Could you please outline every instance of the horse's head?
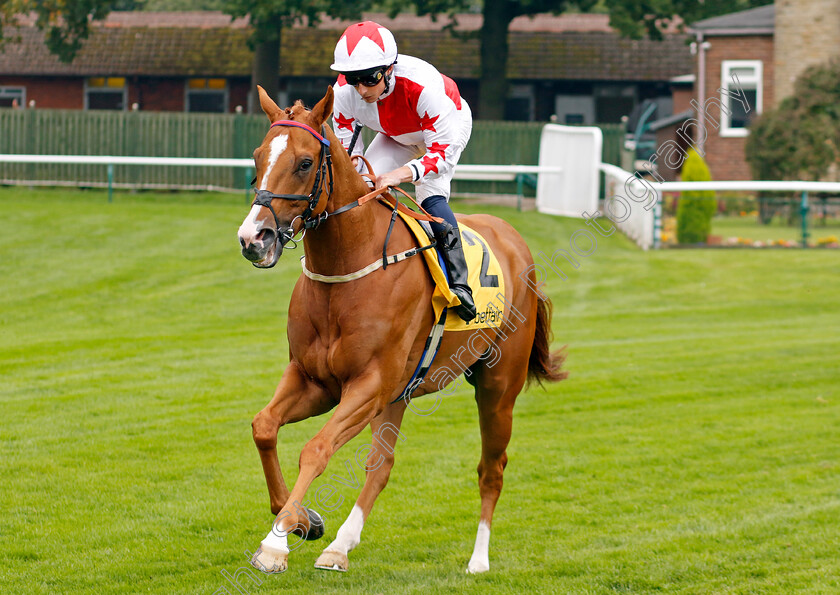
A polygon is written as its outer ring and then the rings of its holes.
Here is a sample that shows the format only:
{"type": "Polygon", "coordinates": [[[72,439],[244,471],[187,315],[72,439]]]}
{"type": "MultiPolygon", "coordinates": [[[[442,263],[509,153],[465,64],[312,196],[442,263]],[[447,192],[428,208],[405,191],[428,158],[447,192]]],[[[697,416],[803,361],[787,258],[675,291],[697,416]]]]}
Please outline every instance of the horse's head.
{"type": "Polygon", "coordinates": [[[274,266],[286,245],[296,233],[300,231],[312,213],[322,209],[327,198],[332,177],[330,161],[329,142],[322,136],[325,131],[324,123],[331,114],[333,105],[333,90],[329,88],[324,98],[309,112],[299,101],[292,108],[280,109],[262,88],[258,87],[261,107],[272,124],[262,143],[254,152],[256,171],[256,198],[238,233],[243,255],[257,267],[266,268],[274,266]]]}

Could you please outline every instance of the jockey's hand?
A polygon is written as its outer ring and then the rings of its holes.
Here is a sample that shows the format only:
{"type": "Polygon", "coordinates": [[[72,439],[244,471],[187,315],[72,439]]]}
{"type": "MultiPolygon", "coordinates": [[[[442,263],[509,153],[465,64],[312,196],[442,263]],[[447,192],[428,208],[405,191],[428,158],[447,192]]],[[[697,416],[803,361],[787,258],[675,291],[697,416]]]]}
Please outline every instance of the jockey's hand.
{"type": "Polygon", "coordinates": [[[405,165],[390,172],[377,176],[375,189],[378,189],[393,186],[397,186],[404,182],[409,182],[413,180],[412,170],[405,165]]]}
{"type": "Polygon", "coordinates": [[[351,162],[357,171],[361,172],[363,171],[364,163],[361,159],[359,155],[355,155],[351,157],[351,162]]]}

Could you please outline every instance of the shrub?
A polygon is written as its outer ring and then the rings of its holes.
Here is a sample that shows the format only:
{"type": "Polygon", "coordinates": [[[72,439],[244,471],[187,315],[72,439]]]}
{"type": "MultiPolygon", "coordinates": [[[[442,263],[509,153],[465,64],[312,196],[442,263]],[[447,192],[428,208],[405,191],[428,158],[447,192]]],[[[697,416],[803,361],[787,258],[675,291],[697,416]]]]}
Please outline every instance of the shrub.
{"type": "Polygon", "coordinates": [[[746,158],[750,165],[755,179],[819,180],[827,177],[833,167],[840,166],[840,59],[834,59],[828,63],[810,67],[795,81],[793,95],[782,100],[777,107],[764,113],[751,125],[745,148],[746,158]]]}
{"type": "MultiPolygon", "coordinates": [[[[717,208],[717,204],[714,191],[686,191],[681,194],[677,210],[677,241],[684,244],[705,243],[711,230],[711,220],[717,208]]],[[[695,149],[691,148],[688,152],[682,170],[682,181],[711,181],[710,171],[706,163],[695,149]]]]}
{"type": "Polygon", "coordinates": [[[718,199],[718,212],[727,215],[736,215],[748,214],[758,210],[758,201],[753,193],[735,192],[721,193],[717,193],[718,199]]]}

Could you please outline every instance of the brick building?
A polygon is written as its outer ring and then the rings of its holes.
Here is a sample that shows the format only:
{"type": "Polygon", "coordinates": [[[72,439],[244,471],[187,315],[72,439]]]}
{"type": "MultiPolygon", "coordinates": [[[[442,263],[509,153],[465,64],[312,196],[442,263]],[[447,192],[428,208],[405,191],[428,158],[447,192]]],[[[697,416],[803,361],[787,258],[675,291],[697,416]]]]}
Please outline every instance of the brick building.
{"type": "Polygon", "coordinates": [[[696,54],[694,100],[695,117],[701,124],[694,129],[694,139],[704,153],[714,180],[746,180],[753,178],[744,156],[744,148],[750,123],[757,115],[770,108],[792,92],[794,80],[809,66],[825,62],[840,54],[837,36],[840,31],[840,0],[780,0],[774,4],[692,23],[690,31],[695,37],[694,50],[696,54]]]}
{"type": "MultiPolygon", "coordinates": [[[[42,34],[29,21],[7,40],[0,54],[0,106],[35,104],[38,108],[100,109],[229,112],[248,105],[252,52],[247,43],[250,32],[246,19],[233,20],[220,12],[180,13],[112,12],[104,22],[93,24],[91,35],[72,64],[64,64],[46,51],[42,34]]],[[[662,103],[664,116],[670,113],[669,79],[691,71],[692,60],[684,33],[670,35],[662,42],[623,39],[608,26],[608,15],[540,15],[518,18],[510,26],[508,76],[512,86],[505,105],[508,119],[547,121],[554,114],[559,122],[588,124],[618,122],[639,103],[649,98],[662,103]]],[[[325,19],[317,29],[298,27],[282,32],[279,104],[287,105],[300,98],[312,106],[336,77],[329,69],[335,42],[348,23],[325,19]]],[[[468,102],[477,107],[479,64],[478,39],[457,39],[428,18],[404,15],[391,19],[378,13],[365,16],[394,30],[402,52],[424,58],[455,79],[468,102]]],[[[466,33],[480,28],[481,14],[460,15],[458,28],[466,33]]]]}
{"type": "Polygon", "coordinates": [[[699,123],[694,136],[699,150],[704,154],[714,179],[727,180],[751,180],[751,174],[744,157],[744,147],[750,121],[774,102],[774,6],[770,5],[728,15],[708,19],[692,24],[691,29],[696,36],[695,46],[697,55],[695,108],[699,123]]]}
{"type": "Polygon", "coordinates": [[[775,4],[775,18],[774,51],[775,73],[774,80],[776,101],[780,101],[792,93],[794,81],[807,67],[825,62],[832,57],[840,56],[840,0],[778,0],[775,4]]]}

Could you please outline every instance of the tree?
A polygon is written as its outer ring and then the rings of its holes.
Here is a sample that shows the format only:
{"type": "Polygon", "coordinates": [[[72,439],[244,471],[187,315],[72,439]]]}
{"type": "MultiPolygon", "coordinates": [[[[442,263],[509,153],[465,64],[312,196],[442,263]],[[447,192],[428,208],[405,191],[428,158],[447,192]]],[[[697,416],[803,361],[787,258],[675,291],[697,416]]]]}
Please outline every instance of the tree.
{"type": "MultiPolygon", "coordinates": [[[[505,102],[508,94],[507,66],[509,50],[508,35],[510,24],[516,17],[550,12],[559,13],[570,9],[587,10],[595,5],[595,0],[484,0],[482,9],[483,21],[478,35],[480,42],[480,68],[478,116],[482,119],[499,120],[504,119],[505,102]]],[[[451,22],[449,28],[454,29],[457,13],[467,11],[472,5],[471,0],[415,0],[414,4],[418,15],[435,15],[446,13],[450,16],[451,22]]]]}
{"type": "Polygon", "coordinates": [[[45,42],[48,50],[64,62],[71,62],[81,47],[83,41],[89,37],[91,21],[104,19],[111,10],[120,11],[143,10],[146,0],[0,0],[0,45],[5,39],[4,35],[10,33],[14,36],[13,28],[18,25],[20,15],[34,14],[36,18],[35,24],[38,29],[45,32],[45,42]]]}
{"type": "Polygon", "coordinates": [[[143,0],[143,10],[148,11],[202,11],[217,10],[221,11],[223,7],[223,0],[143,0]]]}
{"type": "MultiPolygon", "coordinates": [[[[478,116],[483,119],[503,119],[508,89],[507,72],[509,25],[515,17],[549,13],[559,13],[571,10],[609,12],[611,26],[627,37],[639,38],[646,34],[653,39],[660,39],[675,15],[680,15],[685,23],[767,4],[771,4],[773,0],[706,0],[702,3],[695,0],[649,0],[642,2],[635,0],[483,0],[482,7],[483,23],[478,35],[480,42],[480,71],[478,116]]],[[[415,0],[414,4],[418,15],[431,15],[448,14],[450,18],[449,29],[454,29],[457,13],[466,11],[474,6],[474,0],[415,0]]],[[[391,0],[383,3],[392,7],[392,16],[405,4],[396,0],[391,0]]]]}
{"type": "Polygon", "coordinates": [[[793,94],[782,101],[773,109],[766,111],[751,125],[745,148],[746,159],[750,163],[753,174],[757,179],[820,180],[830,176],[833,167],[835,173],[840,170],[840,59],[835,59],[825,64],[812,66],[804,71],[795,82],[793,94]]]}
{"type": "Polygon", "coordinates": [[[661,39],[663,32],[675,24],[689,24],[708,18],[732,13],[769,4],[773,4],[774,0],[647,0],[641,2],[637,0],[602,0],[601,5],[610,13],[610,26],[625,36],[637,39],[647,35],[652,39],[661,39]]]}
{"type": "Polygon", "coordinates": [[[36,17],[36,27],[44,32],[47,48],[63,62],[70,62],[79,50],[84,39],[88,38],[90,21],[104,19],[115,0],[0,0],[0,43],[4,38],[4,34],[9,33],[8,28],[16,26],[20,15],[33,13],[36,17]]]}
{"type": "MultiPolygon", "coordinates": [[[[272,97],[276,97],[278,90],[281,30],[297,23],[306,23],[310,26],[317,25],[323,12],[340,19],[357,19],[363,10],[370,6],[372,0],[204,0],[201,5],[218,6],[234,18],[248,16],[254,30],[250,42],[255,54],[252,69],[252,97],[257,98],[255,84],[261,84],[272,97]]],[[[145,0],[0,0],[0,44],[6,27],[17,25],[19,15],[32,13],[36,15],[36,27],[46,32],[46,46],[64,62],[71,62],[89,34],[91,21],[104,19],[111,9],[126,9],[142,5],[145,0]]],[[[168,2],[162,0],[156,4],[171,7],[178,5],[176,0],[168,2]]],[[[251,111],[260,111],[255,100],[251,111]]],[[[184,6],[192,5],[188,1],[184,6]]]]}
{"type": "Polygon", "coordinates": [[[235,18],[248,16],[254,31],[250,40],[255,53],[252,69],[251,91],[252,103],[249,110],[256,114],[260,109],[257,99],[256,84],[261,85],[272,99],[277,97],[282,30],[298,23],[305,23],[311,26],[316,26],[325,12],[332,17],[342,19],[358,19],[363,10],[369,6],[369,0],[224,0],[223,11],[235,18]]]}

